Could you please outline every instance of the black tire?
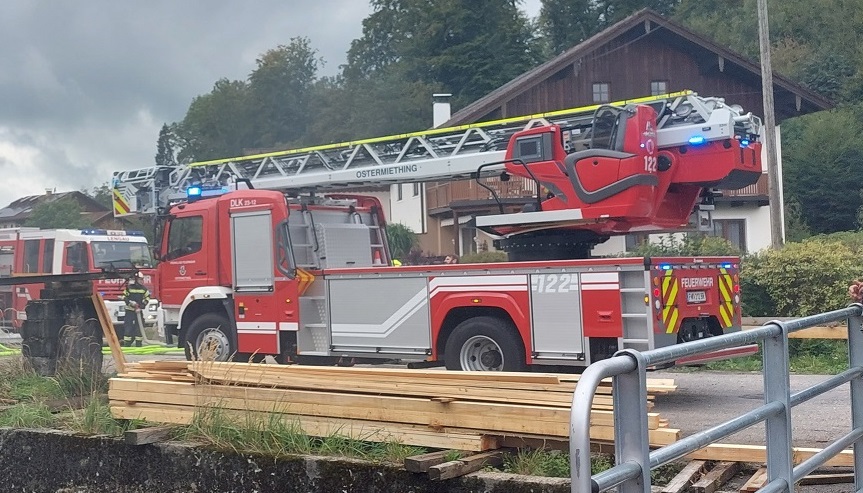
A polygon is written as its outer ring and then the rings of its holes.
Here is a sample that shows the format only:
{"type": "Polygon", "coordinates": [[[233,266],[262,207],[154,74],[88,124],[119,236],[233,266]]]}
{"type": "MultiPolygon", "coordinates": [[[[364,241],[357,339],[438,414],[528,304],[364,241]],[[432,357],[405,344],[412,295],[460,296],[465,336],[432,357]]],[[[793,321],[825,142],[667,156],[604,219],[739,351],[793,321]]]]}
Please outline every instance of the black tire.
{"type": "Polygon", "coordinates": [[[193,320],[186,332],[186,337],[184,343],[185,352],[187,360],[194,360],[201,359],[201,353],[204,359],[219,361],[236,360],[236,349],[233,336],[231,334],[229,320],[223,315],[215,313],[205,313],[193,320]],[[208,348],[202,351],[200,345],[207,344],[208,348]]]}
{"type": "Polygon", "coordinates": [[[525,351],[519,334],[511,321],[489,316],[480,316],[463,321],[456,327],[448,339],[445,348],[444,360],[447,370],[476,371],[522,371],[526,369],[525,351]]]}

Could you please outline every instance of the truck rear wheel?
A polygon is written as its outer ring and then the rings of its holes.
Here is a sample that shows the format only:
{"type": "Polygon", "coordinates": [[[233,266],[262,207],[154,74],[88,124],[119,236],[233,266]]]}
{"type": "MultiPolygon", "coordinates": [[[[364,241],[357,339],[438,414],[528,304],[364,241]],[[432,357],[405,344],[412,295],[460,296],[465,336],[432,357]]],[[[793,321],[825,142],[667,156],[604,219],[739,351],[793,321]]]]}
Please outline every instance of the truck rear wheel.
{"type": "Polygon", "coordinates": [[[469,319],[462,322],[455,328],[446,343],[444,359],[446,368],[450,370],[473,371],[523,371],[526,367],[524,348],[516,329],[510,321],[495,317],[483,316],[469,319]]]}
{"type": "Polygon", "coordinates": [[[205,313],[194,320],[186,333],[185,348],[187,360],[203,360],[224,362],[229,360],[235,355],[236,349],[233,345],[229,330],[230,323],[225,316],[214,313],[205,313]]]}

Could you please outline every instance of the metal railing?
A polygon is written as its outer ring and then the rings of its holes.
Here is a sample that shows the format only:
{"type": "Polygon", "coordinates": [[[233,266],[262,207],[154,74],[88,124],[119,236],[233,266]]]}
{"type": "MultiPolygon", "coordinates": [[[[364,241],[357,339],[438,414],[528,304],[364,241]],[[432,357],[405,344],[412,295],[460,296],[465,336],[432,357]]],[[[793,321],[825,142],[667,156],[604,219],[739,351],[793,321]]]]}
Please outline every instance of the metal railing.
{"type": "Polygon", "coordinates": [[[618,487],[619,493],[649,493],[651,489],[650,470],[683,457],[721,439],[762,422],[766,422],[767,481],[759,492],[792,492],[794,484],[849,446],[854,446],[855,492],[863,492],[863,381],[863,304],[852,304],[848,308],[788,321],[773,321],[759,328],[643,352],[624,350],[613,357],[590,365],[582,375],[574,393],[570,427],[570,444],[572,492],[596,493],[618,487]],[[646,372],[648,368],[706,352],[735,347],[763,341],[764,404],[749,412],[655,450],[650,450],[648,441],[646,372]],[[849,369],[802,391],[791,394],[788,346],[788,334],[807,328],[843,320],[848,322],[849,369]],[[791,408],[850,381],[852,430],[798,465],[793,465],[791,426],[791,408]],[[590,477],[590,411],[594,396],[601,381],[612,376],[616,466],[590,477]]]}

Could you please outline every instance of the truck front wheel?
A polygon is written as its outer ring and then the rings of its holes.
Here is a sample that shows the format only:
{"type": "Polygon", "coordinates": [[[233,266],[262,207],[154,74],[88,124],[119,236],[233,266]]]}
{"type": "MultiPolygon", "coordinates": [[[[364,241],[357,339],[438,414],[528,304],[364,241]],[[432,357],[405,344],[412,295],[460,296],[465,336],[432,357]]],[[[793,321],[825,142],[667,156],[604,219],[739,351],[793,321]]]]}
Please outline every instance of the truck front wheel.
{"type": "Polygon", "coordinates": [[[446,343],[444,359],[447,370],[478,371],[521,371],[526,368],[525,353],[520,337],[516,329],[510,321],[494,317],[483,316],[469,319],[462,322],[455,328],[446,343]]]}
{"type": "Polygon", "coordinates": [[[229,330],[229,321],[225,316],[214,313],[205,313],[194,320],[186,333],[185,352],[188,360],[229,361],[237,350],[233,346],[229,330]]]}

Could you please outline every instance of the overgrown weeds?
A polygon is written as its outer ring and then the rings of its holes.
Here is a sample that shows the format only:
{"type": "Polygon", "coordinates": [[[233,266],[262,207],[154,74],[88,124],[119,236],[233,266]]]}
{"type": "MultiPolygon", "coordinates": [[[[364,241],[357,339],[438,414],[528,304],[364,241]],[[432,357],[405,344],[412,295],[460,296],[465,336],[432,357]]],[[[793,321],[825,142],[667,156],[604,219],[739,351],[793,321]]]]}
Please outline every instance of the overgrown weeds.
{"type": "Polygon", "coordinates": [[[41,403],[23,403],[12,406],[0,413],[0,427],[27,428],[33,429],[50,428],[56,424],[56,419],[47,406],[41,403]]]}
{"type": "Polygon", "coordinates": [[[116,436],[120,436],[125,431],[134,427],[136,423],[132,422],[124,422],[114,419],[110,412],[110,407],[102,400],[100,396],[94,394],[90,396],[86,406],[82,409],[72,409],[67,418],[67,423],[74,431],[85,434],[92,434],[116,436]]]}
{"type": "MultiPolygon", "coordinates": [[[[789,339],[789,363],[791,372],[799,374],[819,374],[834,375],[846,370],[849,366],[847,341],[841,340],[811,339],[789,339]]],[[[708,363],[701,368],[708,370],[739,372],[759,372],[763,369],[762,354],[760,350],[756,355],[708,363]]]]}
{"type": "MultiPolygon", "coordinates": [[[[229,413],[222,409],[211,407],[207,407],[197,411],[182,437],[206,442],[218,448],[255,453],[277,457],[296,455],[322,455],[348,457],[380,462],[401,464],[406,457],[425,453],[426,449],[404,445],[393,441],[376,442],[345,437],[337,432],[325,437],[312,437],[306,434],[296,420],[277,413],[229,413]]],[[[373,438],[370,435],[362,438],[373,438]]]]}

